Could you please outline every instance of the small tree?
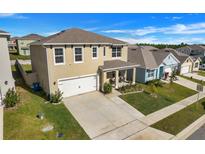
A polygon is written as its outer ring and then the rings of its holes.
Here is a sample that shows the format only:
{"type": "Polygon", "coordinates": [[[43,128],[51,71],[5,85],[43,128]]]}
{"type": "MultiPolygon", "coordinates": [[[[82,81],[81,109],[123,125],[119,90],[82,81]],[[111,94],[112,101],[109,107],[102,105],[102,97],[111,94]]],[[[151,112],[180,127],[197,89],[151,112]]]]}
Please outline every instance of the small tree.
{"type": "Polygon", "coordinates": [[[173,82],[176,78],[176,71],[172,71],[170,78],[170,83],[174,83],[173,82]]]}
{"type": "Polygon", "coordinates": [[[112,85],[109,83],[104,83],[104,88],[103,86],[104,90],[104,93],[107,94],[112,92],[112,85]]]}
{"type": "Polygon", "coordinates": [[[3,101],[4,101],[5,105],[6,108],[13,107],[18,103],[20,102],[20,97],[18,93],[17,95],[17,93],[14,89],[13,87],[11,90],[10,88],[7,92],[3,101]]]}
{"type": "Polygon", "coordinates": [[[50,95],[50,103],[58,103],[62,101],[63,97],[62,98],[63,93],[64,92],[62,92],[58,89],[59,90],[55,91],[55,93],[50,95]]]}

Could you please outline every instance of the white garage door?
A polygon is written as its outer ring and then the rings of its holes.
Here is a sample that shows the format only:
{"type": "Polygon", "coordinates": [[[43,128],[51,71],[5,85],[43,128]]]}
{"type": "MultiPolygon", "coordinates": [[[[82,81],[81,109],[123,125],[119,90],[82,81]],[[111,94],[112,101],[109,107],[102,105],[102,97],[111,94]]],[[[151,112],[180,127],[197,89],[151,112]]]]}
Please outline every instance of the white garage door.
{"type": "Polygon", "coordinates": [[[88,92],[95,91],[97,87],[97,81],[96,76],[88,76],[90,77],[85,77],[65,80],[59,80],[58,85],[59,90],[63,92],[63,97],[67,97],[76,95],[88,92]]]}
{"type": "Polygon", "coordinates": [[[189,66],[185,66],[181,68],[181,74],[184,74],[189,73],[189,66]]]}

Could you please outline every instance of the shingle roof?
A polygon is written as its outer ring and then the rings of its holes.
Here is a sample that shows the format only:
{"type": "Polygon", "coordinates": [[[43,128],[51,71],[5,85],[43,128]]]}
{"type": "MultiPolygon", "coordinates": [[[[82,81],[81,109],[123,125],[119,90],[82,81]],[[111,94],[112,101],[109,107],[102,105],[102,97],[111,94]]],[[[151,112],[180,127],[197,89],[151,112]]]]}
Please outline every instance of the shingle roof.
{"type": "Polygon", "coordinates": [[[37,34],[28,34],[28,35],[21,37],[17,38],[20,40],[40,40],[44,38],[45,37],[37,34]]]}
{"type": "Polygon", "coordinates": [[[111,38],[104,36],[91,32],[86,31],[81,29],[73,28],[71,29],[65,30],[53,35],[47,37],[43,39],[42,40],[35,43],[32,43],[32,45],[39,44],[55,44],[62,43],[69,44],[73,44],[80,43],[78,44],[89,43],[101,43],[118,44],[126,44],[126,42],[111,38]]]}
{"type": "Polygon", "coordinates": [[[135,46],[137,47],[128,47],[128,61],[132,63],[139,64],[140,66],[141,67],[149,69],[153,69],[158,67],[158,63],[162,64],[162,60],[161,63],[160,62],[156,62],[155,56],[154,56],[153,52],[149,51],[150,47],[146,48],[148,47],[142,46],[144,47],[140,46],[139,47],[135,46]]]}
{"type": "Polygon", "coordinates": [[[184,63],[185,61],[189,56],[178,51],[171,48],[164,48],[166,49],[162,49],[162,51],[167,52],[169,52],[173,54],[180,62],[180,63],[184,63]]]}
{"type": "Polygon", "coordinates": [[[1,30],[0,31],[1,34],[9,35],[9,33],[5,31],[1,30]]]}
{"type": "Polygon", "coordinates": [[[121,60],[107,60],[109,61],[104,61],[104,65],[100,67],[100,68],[104,70],[109,69],[115,69],[127,67],[139,66],[135,64],[130,62],[126,62],[121,60]]]}

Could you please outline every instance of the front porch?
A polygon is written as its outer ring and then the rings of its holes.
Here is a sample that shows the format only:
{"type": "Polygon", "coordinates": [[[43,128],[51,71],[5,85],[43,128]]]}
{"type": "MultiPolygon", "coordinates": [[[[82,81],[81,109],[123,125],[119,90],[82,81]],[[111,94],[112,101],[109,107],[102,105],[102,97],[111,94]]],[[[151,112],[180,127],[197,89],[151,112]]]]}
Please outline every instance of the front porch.
{"type": "Polygon", "coordinates": [[[100,83],[100,87],[101,91],[103,91],[103,87],[104,83],[108,83],[112,84],[112,86],[116,89],[120,88],[121,87],[125,86],[129,84],[135,84],[136,78],[136,67],[139,65],[135,65],[131,63],[122,61],[120,60],[115,60],[111,61],[105,61],[104,65],[100,67],[100,79],[101,79],[100,83]],[[129,72],[129,76],[128,78],[128,74],[129,72]]]}

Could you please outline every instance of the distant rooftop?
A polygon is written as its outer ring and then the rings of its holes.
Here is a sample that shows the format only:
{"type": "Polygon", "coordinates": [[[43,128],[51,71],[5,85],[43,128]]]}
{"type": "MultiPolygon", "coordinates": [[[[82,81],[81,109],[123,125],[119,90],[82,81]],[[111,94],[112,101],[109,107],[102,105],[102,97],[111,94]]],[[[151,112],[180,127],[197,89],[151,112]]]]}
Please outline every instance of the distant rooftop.
{"type": "Polygon", "coordinates": [[[40,40],[44,38],[45,37],[37,34],[28,34],[28,35],[21,37],[20,37],[17,39],[24,40],[40,40]]]}

